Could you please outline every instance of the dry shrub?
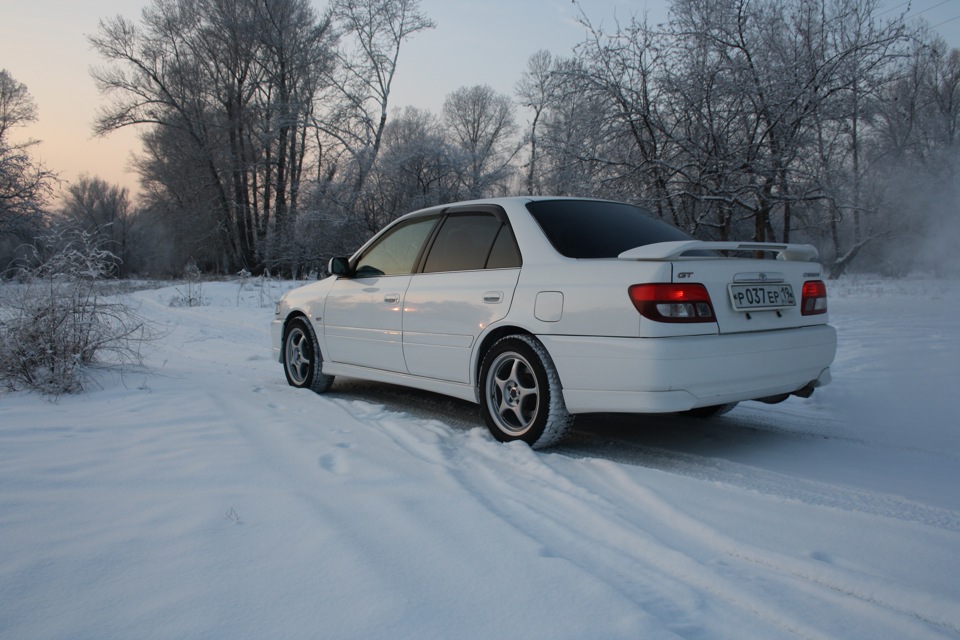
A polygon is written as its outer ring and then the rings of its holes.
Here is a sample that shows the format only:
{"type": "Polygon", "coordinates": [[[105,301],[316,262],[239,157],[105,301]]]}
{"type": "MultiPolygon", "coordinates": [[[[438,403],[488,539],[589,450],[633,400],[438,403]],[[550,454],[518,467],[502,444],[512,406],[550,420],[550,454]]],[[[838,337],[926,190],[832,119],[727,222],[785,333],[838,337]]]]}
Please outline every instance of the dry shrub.
{"type": "Polygon", "coordinates": [[[117,260],[115,255],[99,246],[92,236],[82,231],[68,230],[53,234],[37,247],[33,266],[22,267],[18,283],[7,283],[3,288],[0,315],[0,380],[8,389],[30,389],[53,395],[80,391],[88,381],[94,365],[129,365],[142,363],[141,347],[149,337],[149,327],[137,310],[120,296],[109,292],[106,281],[117,260]]]}

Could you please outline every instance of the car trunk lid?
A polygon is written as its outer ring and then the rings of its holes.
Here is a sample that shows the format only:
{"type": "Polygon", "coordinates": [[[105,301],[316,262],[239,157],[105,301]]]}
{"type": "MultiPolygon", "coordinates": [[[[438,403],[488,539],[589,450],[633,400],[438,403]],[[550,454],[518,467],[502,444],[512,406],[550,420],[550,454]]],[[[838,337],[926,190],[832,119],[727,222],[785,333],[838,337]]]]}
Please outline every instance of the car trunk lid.
{"type": "Polygon", "coordinates": [[[826,314],[804,315],[802,311],[804,283],[821,280],[822,268],[816,263],[817,251],[811,245],[795,244],[712,242],[692,240],[652,244],[629,250],[617,256],[622,260],[670,262],[671,282],[681,284],[699,284],[705,286],[712,302],[719,333],[734,333],[773,330],[826,323],[826,314]],[[729,257],[721,253],[749,257],[729,257]]]}

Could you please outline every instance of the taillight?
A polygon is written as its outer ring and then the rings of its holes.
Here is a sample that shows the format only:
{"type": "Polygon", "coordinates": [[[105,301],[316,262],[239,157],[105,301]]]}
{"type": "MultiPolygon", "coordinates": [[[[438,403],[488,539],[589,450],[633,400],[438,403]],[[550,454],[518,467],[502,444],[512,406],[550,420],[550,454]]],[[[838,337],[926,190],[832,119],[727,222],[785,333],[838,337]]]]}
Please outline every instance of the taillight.
{"type": "Polygon", "coordinates": [[[662,284],[639,284],[631,286],[628,290],[631,301],[642,316],[654,321],[680,323],[715,322],[715,316],[709,294],[703,284],[662,284]]]}
{"type": "Polygon", "coordinates": [[[819,281],[808,281],[804,283],[802,291],[801,311],[803,316],[823,314],[827,312],[827,295],[825,282],[819,281]]]}

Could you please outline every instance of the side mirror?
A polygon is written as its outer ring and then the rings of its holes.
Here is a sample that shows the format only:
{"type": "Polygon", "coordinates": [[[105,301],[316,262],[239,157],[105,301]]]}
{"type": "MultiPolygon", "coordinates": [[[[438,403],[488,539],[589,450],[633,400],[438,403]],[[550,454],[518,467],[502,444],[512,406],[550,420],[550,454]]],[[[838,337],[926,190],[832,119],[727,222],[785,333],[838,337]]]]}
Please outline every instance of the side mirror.
{"type": "Polygon", "coordinates": [[[328,270],[331,275],[350,277],[352,275],[348,257],[335,257],[330,259],[328,266],[328,270]]]}

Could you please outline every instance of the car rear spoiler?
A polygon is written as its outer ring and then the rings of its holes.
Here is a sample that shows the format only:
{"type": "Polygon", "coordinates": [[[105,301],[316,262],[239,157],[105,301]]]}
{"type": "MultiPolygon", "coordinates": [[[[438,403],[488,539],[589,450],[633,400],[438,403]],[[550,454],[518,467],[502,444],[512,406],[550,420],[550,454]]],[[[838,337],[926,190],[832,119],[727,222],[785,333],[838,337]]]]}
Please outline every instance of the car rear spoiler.
{"type": "Polygon", "coordinates": [[[722,251],[767,252],[776,253],[778,260],[802,261],[807,262],[817,260],[819,255],[817,249],[811,245],[805,244],[784,244],[752,242],[706,241],[694,240],[663,242],[646,245],[628,250],[618,255],[618,259],[644,261],[667,260],[679,259],[686,253],[692,251],[722,251]]]}

